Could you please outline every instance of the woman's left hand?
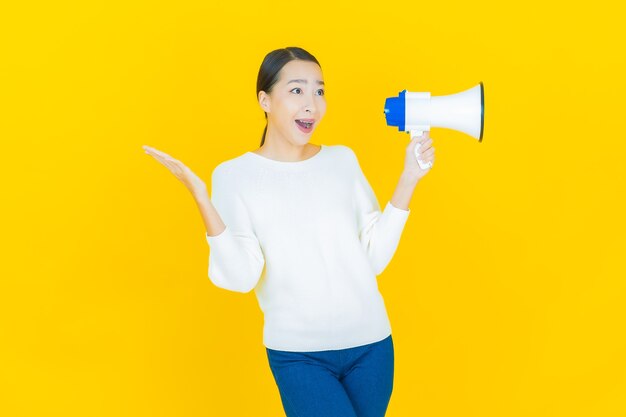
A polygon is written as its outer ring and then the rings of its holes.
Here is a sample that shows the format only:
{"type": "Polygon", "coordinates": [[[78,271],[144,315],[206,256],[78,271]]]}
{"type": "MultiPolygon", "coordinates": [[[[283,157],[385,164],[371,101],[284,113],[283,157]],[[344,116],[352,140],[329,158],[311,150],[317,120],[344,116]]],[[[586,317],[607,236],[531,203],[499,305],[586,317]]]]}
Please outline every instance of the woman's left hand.
{"type": "Polygon", "coordinates": [[[419,165],[415,156],[415,151],[414,149],[417,145],[420,160],[425,163],[431,162],[431,165],[434,165],[434,147],[432,147],[432,141],[429,135],[429,131],[425,131],[421,137],[413,136],[406,149],[405,163],[404,172],[414,177],[418,180],[428,173],[432,167],[432,166],[423,170],[419,165]]]}

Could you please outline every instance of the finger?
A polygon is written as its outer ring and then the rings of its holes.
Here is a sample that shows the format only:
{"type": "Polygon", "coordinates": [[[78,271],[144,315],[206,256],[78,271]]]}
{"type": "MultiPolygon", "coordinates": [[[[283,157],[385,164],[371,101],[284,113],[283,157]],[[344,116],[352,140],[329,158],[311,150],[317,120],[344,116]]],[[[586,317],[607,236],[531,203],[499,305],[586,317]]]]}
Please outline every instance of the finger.
{"type": "Polygon", "coordinates": [[[175,164],[175,162],[171,160],[171,159],[156,153],[152,153],[151,156],[152,156],[160,163],[169,168],[173,165],[175,164]]]}
{"type": "Polygon", "coordinates": [[[165,158],[160,155],[157,154],[152,152],[147,152],[148,154],[158,161],[162,163],[166,160],[165,158]]]}
{"type": "Polygon", "coordinates": [[[152,148],[149,148],[145,150],[146,153],[151,155],[155,155],[159,154],[157,150],[152,148]]]}
{"type": "Polygon", "coordinates": [[[158,150],[149,146],[144,146],[144,149],[146,153],[151,154],[157,154],[161,152],[158,150]]]}
{"type": "Polygon", "coordinates": [[[173,159],[171,156],[164,152],[153,148],[151,148],[152,153],[153,153],[162,157],[165,158],[173,159]]]}
{"type": "Polygon", "coordinates": [[[420,148],[420,152],[424,153],[425,152],[429,150],[430,149],[432,149],[432,146],[425,144],[420,148]]]}
{"type": "Polygon", "coordinates": [[[169,169],[169,167],[165,160],[164,160],[161,158],[157,156],[154,156],[155,159],[161,164],[165,166],[169,169]]]}
{"type": "Polygon", "coordinates": [[[429,139],[424,139],[420,141],[417,146],[420,151],[423,151],[429,148],[432,143],[433,142],[429,139]]]}
{"type": "Polygon", "coordinates": [[[168,161],[160,161],[168,170],[178,178],[181,179],[181,175],[182,171],[179,166],[168,161]]]}
{"type": "Polygon", "coordinates": [[[432,140],[430,138],[426,137],[421,137],[418,143],[425,149],[432,144],[432,140]]]}
{"type": "Polygon", "coordinates": [[[413,137],[407,146],[407,152],[413,152],[415,147],[417,146],[418,147],[420,143],[420,138],[418,137],[413,137]]]}
{"type": "Polygon", "coordinates": [[[173,163],[179,163],[179,161],[178,160],[163,152],[158,151],[157,156],[158,156],[165,161],[169,161],[173,163]]]}
{"type": "Polygon", "coordinates": [[[155,149],[154,149],[151,151],[155,154],[165,158],[166,157],[170,157],[170,156],[163,152],[155,149]]]}

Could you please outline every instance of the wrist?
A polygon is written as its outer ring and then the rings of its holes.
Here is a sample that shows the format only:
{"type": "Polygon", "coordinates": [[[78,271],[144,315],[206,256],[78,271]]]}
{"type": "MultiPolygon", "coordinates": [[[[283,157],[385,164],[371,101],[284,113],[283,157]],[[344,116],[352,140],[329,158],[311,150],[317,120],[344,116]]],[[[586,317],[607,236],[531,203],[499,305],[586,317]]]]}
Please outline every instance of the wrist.
{"type": "Polygon", "coordinates": [[[401,175],[401,180],[402,182],[407,184],[416,185],[419,181],[421,177],[416,173],[408,171],[403,171],[401,175]]]}
{"type": "Polygon", "coordinates": [[[195,187],[188,187],[189,190],[193,196],[196,201],[200,203],[203,202],[210,200],[208,193],[209,192],[205,189],[207,188],[195,187]]]}

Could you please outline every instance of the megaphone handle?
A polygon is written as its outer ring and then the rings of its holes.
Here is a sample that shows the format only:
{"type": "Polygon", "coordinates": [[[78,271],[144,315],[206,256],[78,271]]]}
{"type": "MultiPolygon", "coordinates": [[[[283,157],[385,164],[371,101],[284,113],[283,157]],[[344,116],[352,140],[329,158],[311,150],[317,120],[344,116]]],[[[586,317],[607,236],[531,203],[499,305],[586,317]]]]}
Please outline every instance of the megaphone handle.
{"type": "MultiPolygon", "coordinates": [[[[419,158],[419,147],[417,144],[414,149],[414,153],[417,161],[421,169],[427,169],[432,167],[432,163],[430,161],[428,162],[424,162],[420,159],[419,158]]],[[[421,130],[410,130],[410,135],[411,139],[415,136],[419,137],[423,137],[423,131],[421,130]]]]}

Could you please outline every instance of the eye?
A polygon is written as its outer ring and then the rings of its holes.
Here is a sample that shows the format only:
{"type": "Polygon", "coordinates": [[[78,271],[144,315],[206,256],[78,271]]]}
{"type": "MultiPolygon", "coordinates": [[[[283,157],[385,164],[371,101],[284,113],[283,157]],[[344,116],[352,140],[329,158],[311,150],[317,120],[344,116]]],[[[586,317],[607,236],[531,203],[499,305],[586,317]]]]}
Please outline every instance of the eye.
{"type": "Polygon", "coordinates": [[[294,90],[299,90],[301,89],[297,87],[291,90],[292,93],[294,90]]]}
{"type": "Polygon", "coordinates": [[[323,93],[321,95],[323,96],[325,94],[325,90],[323,89],[321,89],[317,90],[323,93]]]}

